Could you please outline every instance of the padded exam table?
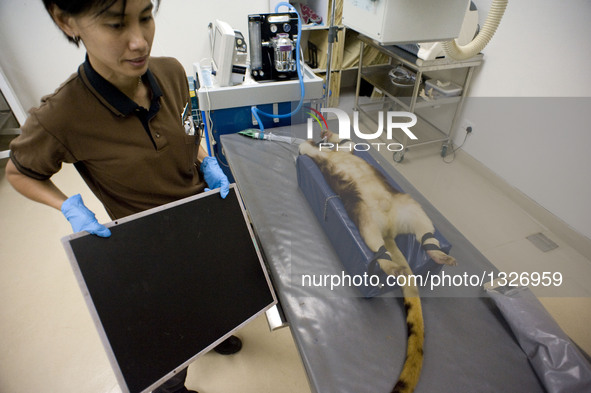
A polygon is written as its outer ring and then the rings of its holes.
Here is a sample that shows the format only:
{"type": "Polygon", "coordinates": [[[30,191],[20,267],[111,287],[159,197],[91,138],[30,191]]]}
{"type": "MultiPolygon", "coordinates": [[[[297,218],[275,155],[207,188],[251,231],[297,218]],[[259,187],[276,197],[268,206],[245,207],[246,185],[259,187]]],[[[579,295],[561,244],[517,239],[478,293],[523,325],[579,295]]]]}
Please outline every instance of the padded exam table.
{"type": "MultiPolygon", "coordinates": [[[[302,286],[302,278],[304,274],[340,275],[344,268],[298,186],[295,161],[298,149],[296,144],[254,140],[238,134],[222,135],[222,145],[263,251],[279,301],[290,327],[307,373],[312,391],[320,393],[371,393],[390,392],[398,376],[405,358],[407,333],[404,310],[398,292],[367,299],[355,287],[302,286]]],[[[497,308],[479,286],[457,289],[447,287],[443,293],[440,289],[428,291],[421,289],[425,324],[424,364],[417,392],[545,392],[529,362],[497,308]]],[[[437,228],[452,245],[451,253],[460,263],[455,267],[444,267],[445,272],[455,275],[498,271],[495,267],[474,247],[423,197],[377,153],[373,152],[373,156],[400,186],[421,204],[437,228]]],[[[272,129],[273,133],[305,138],[305,125],[272,129]]]]}

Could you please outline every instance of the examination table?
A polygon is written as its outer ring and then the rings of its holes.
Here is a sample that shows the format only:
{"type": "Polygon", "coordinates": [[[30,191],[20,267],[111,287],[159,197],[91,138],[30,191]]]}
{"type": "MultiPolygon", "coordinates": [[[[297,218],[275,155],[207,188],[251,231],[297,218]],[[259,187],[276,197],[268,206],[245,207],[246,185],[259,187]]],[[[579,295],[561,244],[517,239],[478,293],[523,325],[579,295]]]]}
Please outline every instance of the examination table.
{"type": "MultiPolygon", "coordinates": [[[[366,298],[354,287],[341,286],[332,290],[329,286],[301,285],[304,274],[341,274],[344,268],[298,186],[296,171],[297,144],[256,140],[237,134],[222,135],[222,146],[260,243],[282,308],[290,327],[307,373],[312,391],[322,393],[369,393],[390,392],[398,376],[405,358],[407,337],[405,316],[398,290],[372,298],[366,298]]],[[[422,289],[425,326],[424,365],[416,392],[544,392],[543,387],[503,317],[481,287],[453,288],[422,289]]],[[[375,150],[372,155],[404,191],[412,195],[423,207],[435,226],[452,245],[451,254],[458,260],[458,267],[444,267],[445,272],[455,275],[498,271],[495,267],[384,159],[375,150]]],[[[305,124],[274,129],[273,133],[305,138],[305,124]]]]}

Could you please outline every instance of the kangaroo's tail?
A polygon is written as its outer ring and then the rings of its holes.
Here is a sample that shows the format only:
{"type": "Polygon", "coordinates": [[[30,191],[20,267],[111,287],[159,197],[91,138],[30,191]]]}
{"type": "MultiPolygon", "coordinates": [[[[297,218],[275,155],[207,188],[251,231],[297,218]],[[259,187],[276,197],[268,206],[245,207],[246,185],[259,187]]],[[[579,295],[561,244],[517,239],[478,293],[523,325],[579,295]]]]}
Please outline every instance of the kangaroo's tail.
{"type": "Polygon", "coordinates": [[[407,329],[407,352],[405,361],[400,376],[391,393],[409,393],[413,392],[419,380],[423,361],[424,325],[421,302],[417,287],[412,285],[402,287],[404,299],[404,305],[406,313],[407,329]]]}

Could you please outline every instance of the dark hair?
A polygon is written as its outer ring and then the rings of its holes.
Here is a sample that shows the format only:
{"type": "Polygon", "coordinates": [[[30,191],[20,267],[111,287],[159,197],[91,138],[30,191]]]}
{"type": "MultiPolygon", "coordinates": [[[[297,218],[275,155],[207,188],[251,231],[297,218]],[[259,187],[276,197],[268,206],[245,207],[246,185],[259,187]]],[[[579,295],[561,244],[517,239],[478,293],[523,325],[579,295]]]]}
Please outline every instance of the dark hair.
{"type": "MultiPolygon", "coordinates": [[[[92,13],[96,16],[100,15],[116,3],[119,0],[43,0],[44,5],[51,17],[51,7],[54,5],[67,14],[74,16],[79,16],[88,13],[92,13]]],[[[79,37],[71,37],[64,33],[68,40],[78,46],[80,41],[79,37]]],[[[127,1],[126,0],[122,0],[121,18],[124,15],[127,1]]],[[[156,0],[154,2],[154,10],[157,11],[160,1],[156,0]]]]}

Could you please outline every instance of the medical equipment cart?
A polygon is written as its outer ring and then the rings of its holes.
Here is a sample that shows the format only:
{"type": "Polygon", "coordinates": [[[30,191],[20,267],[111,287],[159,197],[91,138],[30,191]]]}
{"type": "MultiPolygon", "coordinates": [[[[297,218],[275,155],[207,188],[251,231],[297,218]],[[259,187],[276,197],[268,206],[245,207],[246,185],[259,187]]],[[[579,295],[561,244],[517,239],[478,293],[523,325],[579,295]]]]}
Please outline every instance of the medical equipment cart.
{"type": "Polygon", "coordinates": [[[464,101],[469,88],[474,69],[482,64],[483,55],[479,54],[467,60],[458,61],[445,57],[432,60],[424,60],[395,45],[384,46],[370,38],[360,34],[360,56],[355,99],[355,109],[365,116],[360,116],[362,122],[373,131],[378,124],[376,120],[381,111],[401,110],[417,114],[418,122],[412,129],[413,133],[417,130],[418,139],[411,142],[405,133],[403,139],[399,141],[405,148],[392,154],[395,162],[402,162],[405,153],[409,148],[432,143],[442,142],[441,156],[445,157],[451,144],[464,101]],[[363,65],[363,52],[368,45],[389,57],[389,62],[385,64],[367,66],[363,65]],[[380,100],[360,103],[360,90],[362,81],[368,82],[378,94],[384,93],[380,100]],[[409,75],[409,83],[400,82],[396,78],[401,74],[409,75]],[[445,90],[447,86],[454,86],[456,89],[445,90]],[[451,111],[445,109],[452,107],[451,111]]]}
{"type": "MultiPolygon", "coordinates": [[[[298,80],[259,82],[247,79],[243,84],[222,87],[214,85],[208,88],[203,81],[203,73],[199,63],[194,63],[197,84],[196,89],[197,103],[205,130],[208,152],[217,158],[223,171],[233,183],[233,177],[220,144],[220,135],[237,132],[252,128],[257,130],[260,126],[250,110],[254,106],[267,113],[274,114],[287,114],[296,108],[301,96],[300,84],[298,80]]],[[[286,126],[297,123],[305,122],[308,116],[306,107],[312,107],[317,108],[321,103],[324,93],[323,80],[314,74],[309,67],[305,66],[302,70],[305,89],[303,105],[299,112],[288,118],[271,118],[264,116],[260,116],[266,133],[272,128],[286,126]]]]}

